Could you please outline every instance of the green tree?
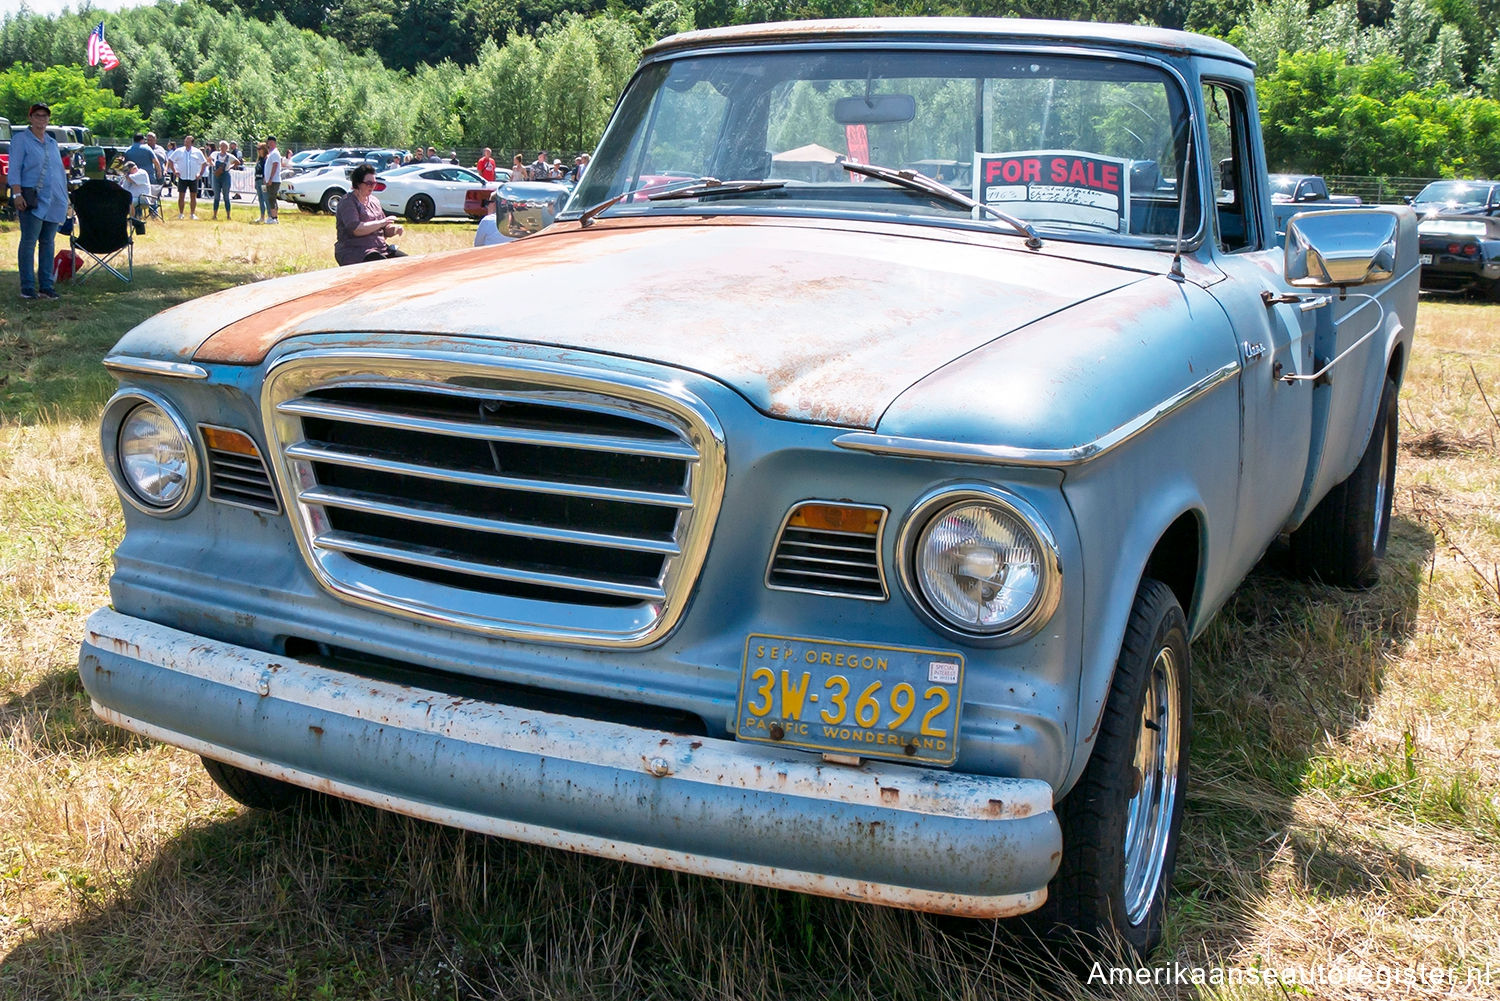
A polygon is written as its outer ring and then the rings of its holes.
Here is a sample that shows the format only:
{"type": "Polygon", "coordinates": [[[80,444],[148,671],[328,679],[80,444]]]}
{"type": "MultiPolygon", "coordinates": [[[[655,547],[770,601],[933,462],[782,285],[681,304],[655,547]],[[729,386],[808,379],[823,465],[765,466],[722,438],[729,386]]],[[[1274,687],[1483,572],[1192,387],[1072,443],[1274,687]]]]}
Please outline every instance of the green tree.
{"type": "Polygon", "coordinates": [[[543,74],[543,103],[548,129],[547,145],[565,149],[577,150],[593,146],[602,128],[606,112],[603,106],[603,79],[598,60],[598,48],[592,34],[581,20],[575,19],[549,39],[549,49],[543,74]]]}

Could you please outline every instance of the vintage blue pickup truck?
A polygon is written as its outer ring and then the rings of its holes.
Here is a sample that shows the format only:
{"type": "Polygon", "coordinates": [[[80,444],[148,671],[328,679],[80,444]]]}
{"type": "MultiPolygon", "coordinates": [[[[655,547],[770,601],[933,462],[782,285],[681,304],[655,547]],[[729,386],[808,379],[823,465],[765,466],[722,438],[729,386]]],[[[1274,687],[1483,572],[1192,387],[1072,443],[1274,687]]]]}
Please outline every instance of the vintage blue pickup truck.
{"type": "Polygon", "coordinates": [[[1416,219],[1408,208],[1330,210],[1292,218],[1284,246],[1276,241],[1250,61],[1228,44],[1189,33],[1082,23],[917,19],[768,24],[681,34],[647,50],[586,174],[553,226],[514,244],[276,279],[171,309],[127,332],[104,361],[121,385],[102,415],[102,447],[126,514],[107,607],[90,616],[79,671],[102,718],[197,753],[226,792],[251,806],[284,806],[315,790],[475,831],[710,876],[952,915],[989,918],[1039,910],[1045,921],[1148,950],[1159,938],[1186,793],[1192,641],[1274,540],[1289,535],[1293,564],[1333,585],[1370,586],[1386,543],[1396,456],[1397,397],[1412,345],[1418,274],[1416,219]]]}

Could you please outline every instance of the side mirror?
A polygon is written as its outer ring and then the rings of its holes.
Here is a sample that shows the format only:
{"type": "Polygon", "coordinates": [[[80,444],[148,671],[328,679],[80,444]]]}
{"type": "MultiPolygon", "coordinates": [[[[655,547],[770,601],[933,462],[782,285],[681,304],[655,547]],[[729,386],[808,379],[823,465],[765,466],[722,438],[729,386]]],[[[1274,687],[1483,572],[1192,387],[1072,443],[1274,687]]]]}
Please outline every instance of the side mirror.
{"type": "Polygon", "coordinates": [[[1403,197],[1403,202],[1407,205],[1411,205],[1414,200],[1414,196],[1408,195],[1403,197]]]}
{"type": "Polygon", "coordinates": [[[1394,211],[1361,208],[1296,214],[1288,221],[1283,271],[1287,280],[1293,287],[1318,288],[1344,287],[1388,280],[1393,276],[1396,266],[1398,218],[1394,211]]]}

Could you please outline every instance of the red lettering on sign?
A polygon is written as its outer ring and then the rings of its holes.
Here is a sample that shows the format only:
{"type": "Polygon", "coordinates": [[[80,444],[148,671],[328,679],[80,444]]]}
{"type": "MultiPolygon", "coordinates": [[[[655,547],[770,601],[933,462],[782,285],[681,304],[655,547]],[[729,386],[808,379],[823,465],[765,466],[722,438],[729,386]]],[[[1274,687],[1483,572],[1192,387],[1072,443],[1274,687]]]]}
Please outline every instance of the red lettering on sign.
{"type": "Polygon", "coordinates": [[[1103,185],[1107,191],[1118,193],[1120,189],[1120,167],[1116,164],[1105,164],[1103,167],[1103,185]]]}
{"type": "Polygon", "coordinates": [[[1069,160],[1058,158],[1051,161],[1051,182],[1058,184],[1063,184],[1067,183],[1069,174],[1069,160]]]}
{"type": "Polygon", "coordinates": [[[1024,171],[1023,180],[1030,182],[1036,182],[1040,180],[1040,173],[1041,165],[1039,160],[1031,159],[1024,162],[1024,171]]]}

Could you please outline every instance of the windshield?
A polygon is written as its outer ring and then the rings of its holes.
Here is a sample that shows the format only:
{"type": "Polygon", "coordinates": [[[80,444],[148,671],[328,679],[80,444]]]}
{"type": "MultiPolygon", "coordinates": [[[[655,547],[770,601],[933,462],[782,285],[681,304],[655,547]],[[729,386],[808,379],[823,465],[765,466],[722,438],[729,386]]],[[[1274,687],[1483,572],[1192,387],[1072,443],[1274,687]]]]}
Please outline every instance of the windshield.
{"type": "MultiPolygon", "coordinates": [[[[844,171],[844,161],[918,172],[1055,235],[1158,243],[1177,234],[1177,179],[1184,156],[1185,100],[1176,81],[1156,66],[1114,59],[1043,56],[1032,53],[823,49],[689,57],[646,66],[633,82],[566,212],[574,215],[629,191],[651,189],[608,208],[605,214],[852,214],[1009,229],[984,213],[893,182],[844,171]],[[663,187],[686,186],[705,178],[733,181],[775,180],[785,183],[759,187],[697,184],[690,198],[662,198],[663,187]]],[[[1185,232],[1197,231],[1196,205],[1185,232]]]]}
{"type": "Polygon", "coordinates": [[[1289,197],[1293,195],[1301,178],[1296,175],[1290,175],[1272,174],[1270,178],[1270,188],[1273,195],[1283,195],[1289,197]]]}
{"type": "Polygon", "coordinates": [[[1414,200],[1413,204],[1438,204],[1460,208],[1481,208],[1486,205],[1491,187],[1488,183],[1481,183],[1457,181],[1441,181],[1428,184],[1414,200]]]}

